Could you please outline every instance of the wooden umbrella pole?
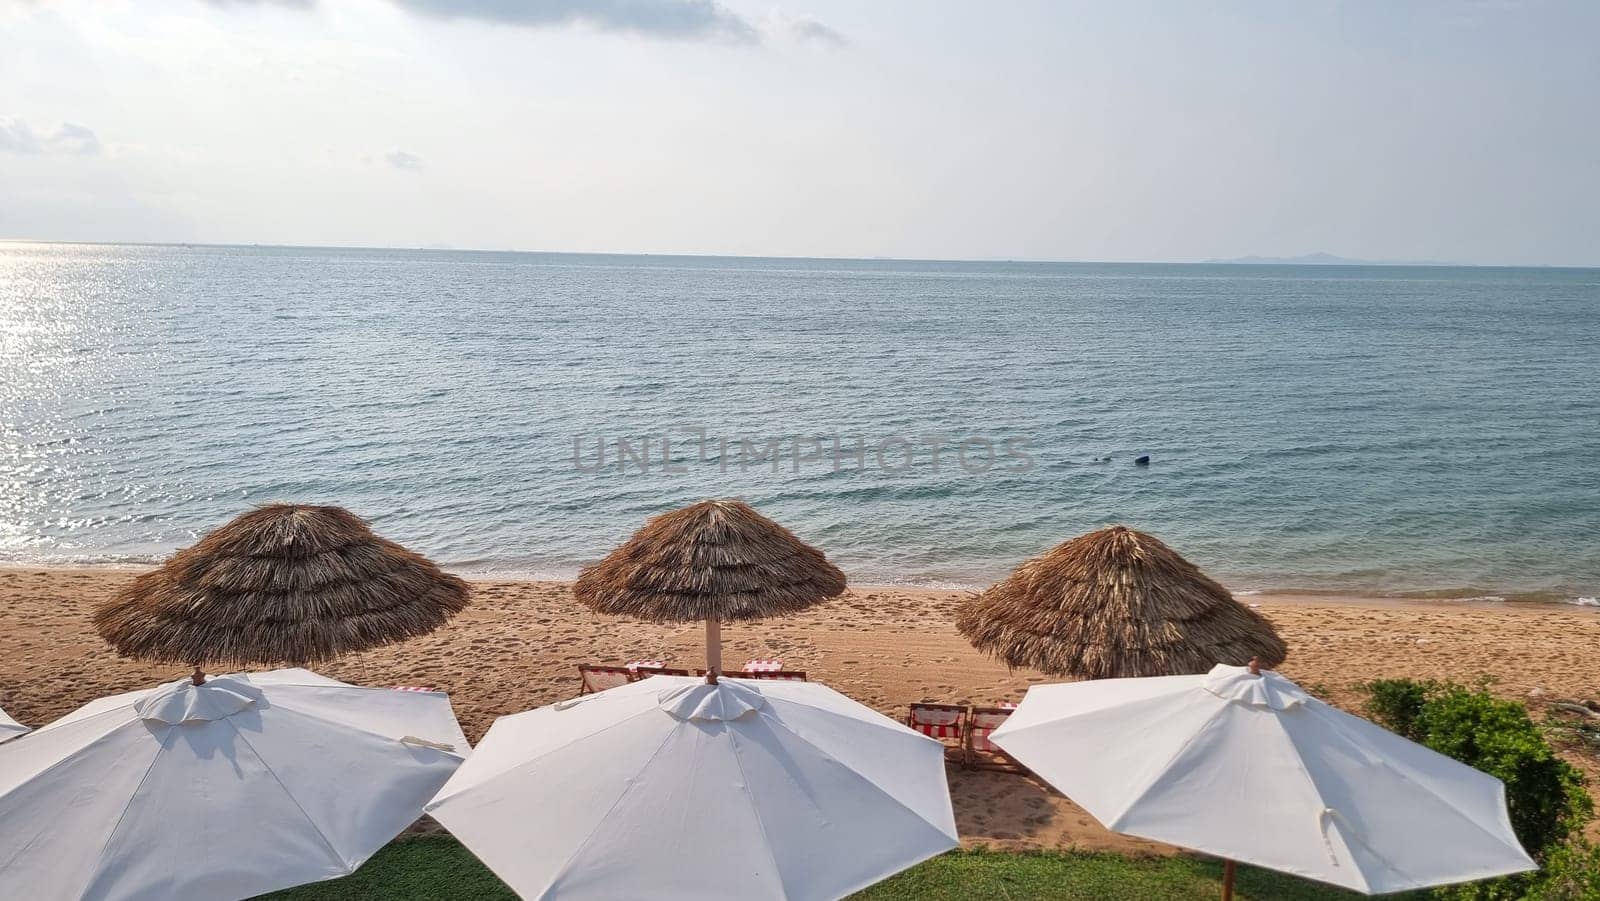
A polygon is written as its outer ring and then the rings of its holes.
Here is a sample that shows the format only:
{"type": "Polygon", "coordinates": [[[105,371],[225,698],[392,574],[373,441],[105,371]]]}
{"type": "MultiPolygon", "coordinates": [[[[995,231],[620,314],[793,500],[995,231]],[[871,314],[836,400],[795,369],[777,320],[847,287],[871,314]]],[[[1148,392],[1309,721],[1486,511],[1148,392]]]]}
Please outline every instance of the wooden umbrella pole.
{"type": "Polygon", "coordinates": [[[204,684],[206,676],[202,669],[200,663],[195,663],[191,678],[192,684],[196,686],[200,686],[204,684]]]}
{"type": "Polygon", "coordinates": [[[721,651],[720,620],[714,616],[708,618],[706,622],[706,643],[707,683],[716,684],[717,677],[721,672],[721,651]]]}
{"type": "MultiPolygon", "coordinates": [[[[1224,863],[1224,869],[1222,891],[1222,901],[1233,901],[1236,870],[1235,860],[1226,859],[1224,863]]],[[[1259,677],[1261,673],[1261,662],[1259,656],[1252,656],[1247,664],[1249,673],[1259,677]]]]}

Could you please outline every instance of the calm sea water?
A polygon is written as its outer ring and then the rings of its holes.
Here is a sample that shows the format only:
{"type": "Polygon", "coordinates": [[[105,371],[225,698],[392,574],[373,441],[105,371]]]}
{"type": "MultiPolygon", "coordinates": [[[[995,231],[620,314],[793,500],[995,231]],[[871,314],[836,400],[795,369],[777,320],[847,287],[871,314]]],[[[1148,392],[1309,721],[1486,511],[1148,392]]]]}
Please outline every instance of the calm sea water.
{"type": "Polygon", "coordinates": [[[1154,532],[1231,586],[1579,601],[1600,594],[1600,391],[1593,374],[1600,333],[1600,270],[968,263],[647,257],[353,250],[0,244],[0,562],[111,563],[155,560],[257,502],[299,500],[349,505],[387,534],[460,570],[568,575],[621,541],[649,515],[707,496],[742,496],[827,551],[857,581],[982,585],[1059,540],[1116,521],[1154,532]]]}

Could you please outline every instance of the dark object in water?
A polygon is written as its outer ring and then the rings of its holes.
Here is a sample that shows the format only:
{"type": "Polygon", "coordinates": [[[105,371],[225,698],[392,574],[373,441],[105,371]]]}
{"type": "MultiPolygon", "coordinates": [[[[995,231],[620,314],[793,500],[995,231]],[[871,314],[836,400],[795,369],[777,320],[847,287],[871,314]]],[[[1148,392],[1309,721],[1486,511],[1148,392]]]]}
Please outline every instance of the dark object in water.
{"type": "Polygon", "coordinates": [[[1150,463],[1150,455],[1143,455],[1136,458],[1134,462],[1136,466],[1148,466],[1150,463]]]}

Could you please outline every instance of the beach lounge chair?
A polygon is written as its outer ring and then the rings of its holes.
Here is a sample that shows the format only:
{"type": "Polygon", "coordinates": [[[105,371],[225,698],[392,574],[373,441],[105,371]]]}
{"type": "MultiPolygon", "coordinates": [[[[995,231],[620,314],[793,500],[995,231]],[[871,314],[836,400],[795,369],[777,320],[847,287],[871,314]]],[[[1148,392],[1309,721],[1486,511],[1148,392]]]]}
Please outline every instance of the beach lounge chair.
{"type": "Polygon", "coordinates": [[[989,736],[1014,712],[1015,707],[973,707],[968,714],[965,733],[964,766],[970,769],[990,769],[1017,772],[1021,772],[1024,768],[1000,748],[989,740],[989,736]]]}
{"type": "Polygon", "coordinates": [[[744,664],[743,672],[748,673],[785,671],[783,660],[771,659],[751,659],[744,664]]]}
{"type": "Polygon", "coordinates": [[[691,676],[690,670],[686,669],[662,667],[656,668],[641,667],[636,670],[636,680],[640,680],[658,675],[671,676],[691,676]]]}
{"type": "Polygon", "coordinates": [[[948,756],[952,751],[959,755],[966,754],[963,739],[967,708],[963,705],[932,703],[912,703],[909,708],[907,723],[910,728],[940,741],[946,745],[948,756]]]}
{"type": "Polygon", "coordinates": [[[582,686],[580,694],[597,692],[627,684],[635,680],[635,673],[624,666],[597,665],[591,664],[578,664],[582,686]]]}

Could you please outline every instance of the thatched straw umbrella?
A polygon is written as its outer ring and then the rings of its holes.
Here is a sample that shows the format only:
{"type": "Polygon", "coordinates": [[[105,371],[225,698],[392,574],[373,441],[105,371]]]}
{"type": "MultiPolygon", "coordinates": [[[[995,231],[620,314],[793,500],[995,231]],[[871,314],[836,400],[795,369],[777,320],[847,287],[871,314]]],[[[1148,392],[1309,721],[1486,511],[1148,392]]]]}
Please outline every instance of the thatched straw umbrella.
{"type": "Polygon", "coordinates": [[[96,629],[121,655],[155,662],[193,664],[197,686],[207,665],[308,664],[430,633],[467,605],[470,590],[463,580],[442,572],[429,560],[373,533],[365,521],[339,507],[273,504],[245,513],[173,556],[163,567],[142,575],[95,613],[96,629]]]}
{"type": "Polygon", "coordinates": [[[757,619],[799,612],[842,593],[847,585],[843,573],[829,562],[821,551],[802,542],[792,533],[740,500],[707,500],[652,518],[624,544],[580,573],[573,590],[579,601],[597,612],[659,622],[706,621],[708,679],[721,671],[720,623],[724,621],[757,619]]]}
{"type": "Polygon", "coordinates": [[[1257,657],[1261,665],[1275,668],[1287,656],[1287,647],[1266,619],[1233,599],[1228,591],[1158,539],[1119,525],[1080,536],[1022,564],[1011,576],[961,605],[956,627],[977,647],[1015,667],[1028,667],[1050,674],[1092,679],[1206,673],[1218,662],[1242,667],[1257,657]]]}

